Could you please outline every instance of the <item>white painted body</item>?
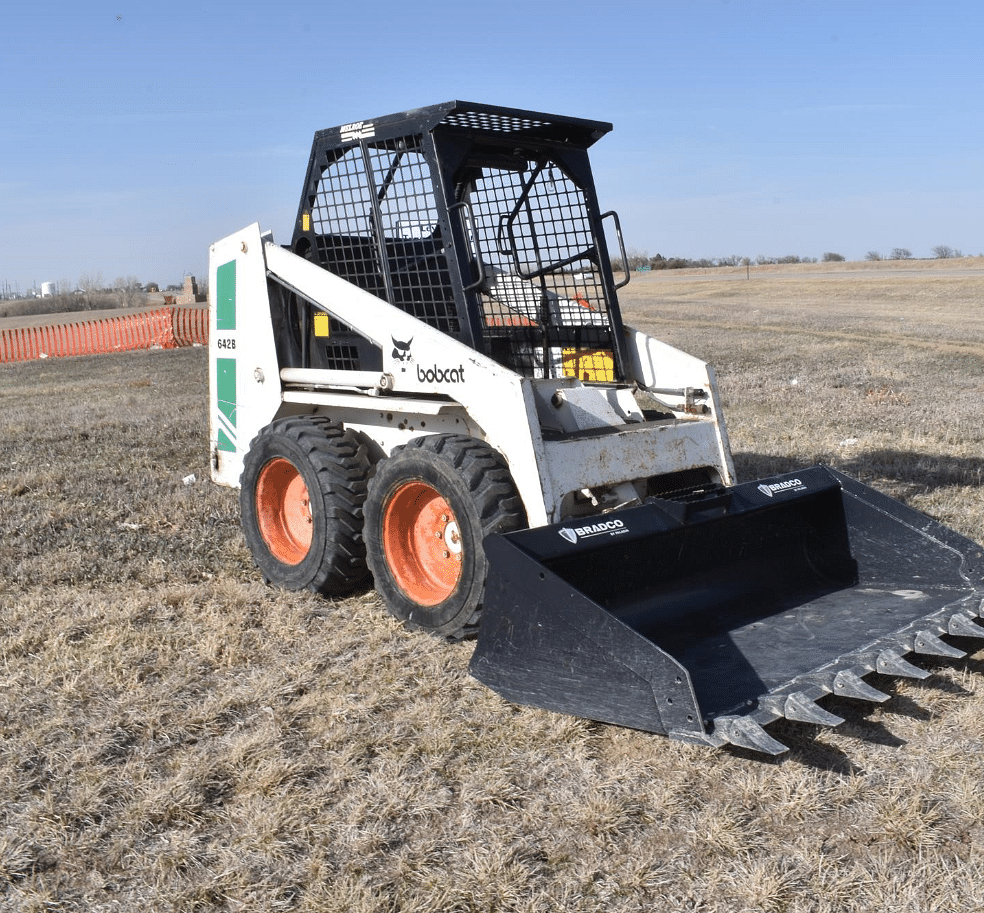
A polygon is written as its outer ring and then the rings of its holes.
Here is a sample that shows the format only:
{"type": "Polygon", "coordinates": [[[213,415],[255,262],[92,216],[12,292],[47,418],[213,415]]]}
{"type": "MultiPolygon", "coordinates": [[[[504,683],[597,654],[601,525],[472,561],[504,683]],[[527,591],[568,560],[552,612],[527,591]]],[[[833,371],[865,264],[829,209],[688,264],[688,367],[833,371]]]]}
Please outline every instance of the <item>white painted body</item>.
{"type": "Polygon", "coordinates": [[[284,415],[318,413],[367,436],[378,460],[412,438],[434,433],[462,433],[484,440],[505,456],[532,527],[621,506],[641,497],[640,483],[651,477],[697,468],[709,467],[723,484],[734,484],[733,465],[713,374],[706,363],[626,327],[631,379],[636,387],[652,392],[661,410],[674,417],[645,422],[630,385],[584,383],[574,378],[539,380],[522,376],[369,293],[277,245],[256,223],[212,245],[210,252],[210,439],[213,481],[237,487],[249,443],[264,426],[284,415]],[[382,348],[382,372],[297,369],[278,364],[268,293],[268,275],[382,348]],[[235,262],[234,325],[229,329],[229,302],[225,302],[225,328],[219,327],[217,270],[235,262]],[[411,349],[398,358],[391,340],[413,340],[411,349]]]}

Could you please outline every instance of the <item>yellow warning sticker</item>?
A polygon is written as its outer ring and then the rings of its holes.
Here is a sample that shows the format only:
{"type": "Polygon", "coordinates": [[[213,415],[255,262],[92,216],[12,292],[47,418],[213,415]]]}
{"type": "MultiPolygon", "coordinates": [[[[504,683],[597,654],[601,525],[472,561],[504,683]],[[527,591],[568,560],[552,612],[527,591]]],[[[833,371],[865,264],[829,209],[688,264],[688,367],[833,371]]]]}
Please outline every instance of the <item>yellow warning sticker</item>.
{"type": "Polygon", "coordinates": [[[326,338],[330,336],[330,315],[323,313],[315,313],[313,318],[314,334],[317,337],[322,337],[326,338]]]}
{"type": "Polygon", "coordinates": [[[310,214],[306,212],[302,214],[302,230],[306,232],[310,231],[310,214]]]}

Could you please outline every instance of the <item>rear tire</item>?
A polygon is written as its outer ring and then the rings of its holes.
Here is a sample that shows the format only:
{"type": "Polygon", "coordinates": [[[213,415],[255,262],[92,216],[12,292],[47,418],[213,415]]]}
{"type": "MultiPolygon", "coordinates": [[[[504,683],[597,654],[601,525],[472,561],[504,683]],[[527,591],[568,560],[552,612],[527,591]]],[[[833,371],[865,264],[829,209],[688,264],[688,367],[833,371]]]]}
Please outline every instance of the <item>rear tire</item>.
{"type": "Polygon", "coordinates": [[[277,420],[262,430],[252,442],[244,462],[240,494],[241,521],[244,535],[255,561],[268,583],[290,590],[308,590],[330,596],[348,595],[368,580],[363,533],[363,511],[370,468],[367,448],[357,435],[319,416],[302,416],[277,420]]]}
{"type": "Polygon", "coordinates": [[[368,560],[377,588],[391,613],[411,627],[457,639],[474,633],[478,628],[488,567],[482,541],[486,535],[523,528],[527,522],[522,503],[503,456],[483,441],[461,435],[443,434],[414,439],[379,466],[370,484],[365,510],[368,560]]]}

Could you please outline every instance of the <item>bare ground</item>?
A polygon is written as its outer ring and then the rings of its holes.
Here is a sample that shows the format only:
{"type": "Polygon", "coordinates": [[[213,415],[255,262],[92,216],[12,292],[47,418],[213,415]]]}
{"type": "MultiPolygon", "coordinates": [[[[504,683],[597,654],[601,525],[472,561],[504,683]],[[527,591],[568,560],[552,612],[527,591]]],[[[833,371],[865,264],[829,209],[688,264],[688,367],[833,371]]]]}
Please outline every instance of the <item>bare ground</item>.
{"type": "MultiPolygon", "coordinates": [[[[958,911],[984,908],[984,653],[931,664],[925,682],[876,681],[893,695],[884,706],[832,704],[848,721],[835,731],[788,724],[780,734],[794,749],[780,761],[685,746],[654,736],[507,704],[466,675],[471,647],[406,632],[386,614],[372,591],[342,602],[272,591],[261,584],[240,538],[235,494],[207,483],[206,352],[190,349],[0,365],[0,909],[15,911],[205,910],[414,911],[958,911]]],[[[629,321],[717,365],[739,472],[745,478],[824,460],[928,512],[979,542],[984,541],[984,275],[817,277],[795,271],[747,280],[651,276],[633,280],[622,296],[629,321]]]]}

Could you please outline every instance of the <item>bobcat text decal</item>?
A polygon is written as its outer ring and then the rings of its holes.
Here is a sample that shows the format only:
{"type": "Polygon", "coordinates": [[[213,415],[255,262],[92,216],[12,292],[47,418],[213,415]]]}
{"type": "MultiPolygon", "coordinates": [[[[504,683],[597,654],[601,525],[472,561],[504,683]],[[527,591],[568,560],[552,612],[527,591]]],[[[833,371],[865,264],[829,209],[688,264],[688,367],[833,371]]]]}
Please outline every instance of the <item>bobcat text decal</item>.
{"type": "MultiPolygon", "coordinates": [[[[454,384],[464,383],[464,367],[462,363],[455,367],[447,368],[434,365],[428,368],[421,367],[418,363],[416,371],[418,382],[430,384],[436,383],[441,384],[445,383],[454,384]]],[[[406,372],[407,366],[415,362],[411,349],[413,338],[407,341],[401,341],[391,336],[393,348],[391,357],[401,363],[401,371],[406,372]]]]}
{"type": "Polygon", "coordinates": [[[461,364],[456,368],[449,368],[447,369],[436,366],[427,369],[423,369],[418,364],[417,369],[417,379],[422,383],[453,383],[455,384],[464,382],[464,368],[461,364]]]}

